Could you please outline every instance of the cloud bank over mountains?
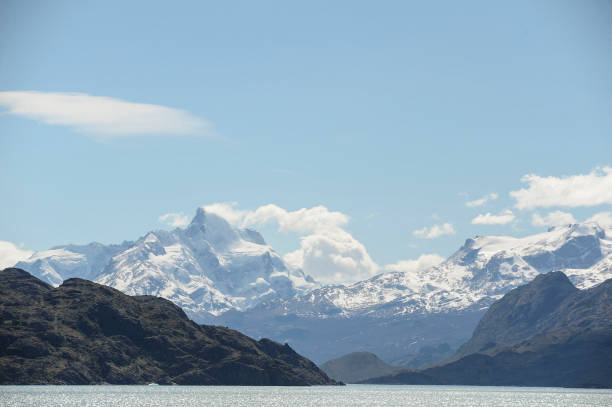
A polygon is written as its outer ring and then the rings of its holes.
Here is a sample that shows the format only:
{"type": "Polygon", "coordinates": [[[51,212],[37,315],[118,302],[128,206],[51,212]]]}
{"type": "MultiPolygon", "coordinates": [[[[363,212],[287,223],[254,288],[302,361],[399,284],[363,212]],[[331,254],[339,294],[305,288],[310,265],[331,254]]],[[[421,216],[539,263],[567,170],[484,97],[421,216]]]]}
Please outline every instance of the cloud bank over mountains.
{"type": "Polygon", "coordinates": [[[300,240],[300,248],[284,255],[284,260],[293,267],[300,268],[318,280],[325,283],[339,283],[364,279],[374,275],[381,269],[371,258],[364,245],[352,236],[345,228],[350,220],[349,216],[337,211],[331,211],[323,206],[318,206],[290,211],[273,204],[264,205],[254,210],[242,210],[237,208],[237,203],[216,203],[204,206],[205,210],[216,214],[224,218],[234,225],[242,228],[255,227],[268,224],[276,225],[280,233],[296,233],[300,240]]]}
{"type": "MultiPolygon", "coordinates": [[[[381,266],[372,259],[364,244],[357,240],[346,228],[350,220],[350,216],[338,211],[331,211],[323,205],[290,211],[274,204],[263,205],[253,210],[240,209],[237,202],[218,202],[202,206],[204,210],[222,217],[235,227],[244,228],[257,228],[264,225],[275,225],[280,233],[296,234],[301,246],[298,249],[285,254],[282,258],[293,267],[300,268],[320,282],[328,284],[345,283],[363,280],[373,276],[382,271],[410,271],[415,272],[435,266],[443,261],[444,257],[434,253],[420,255],[417,259],[400,260],[393,264],[381,266]]],[[[424,228],[423,237],[430,239],[443,235],[455,233],[454,228],[449,222],[441,225],[435,225],[430,228],[424,228]]],[[[169,213],[159,217],[159,221],[174,227],[182,227],[189,223],[189,217],[181,213],[169,213]]]]}
{"type": "MultiPolygon", "coordinates": [[[[203,206],[204,210],[221,216],[234,226],[242,228],[254,228],[269,224],[276,225],[279,232],[297,234],[301,246],[296,250],[285,254],[283,258],[289,265],[301,269],[322,283],[347,283],[366,279],[382,271],[420,271],[434,266],[445,260],[442,256],[435,254],[423,254],[416,259],[400,260],[396,263],[383,266],[377,264],[371,257],[363,243],[358,240],[345,228],[350,221],[350,216],[338,211],[331,211],[326,207],[321,205],[310,208],[302,208],[291,212],[274,204],[263,205],[253,210],[240,209],[236,202],[221,202],[203,206]]],[[[455,232],[451,223],[427,228],[426,239],[455,232]]],[[[176,212],[160,216],[159,220],[174,226],[172,222],[185,216],[176,212]]]]}

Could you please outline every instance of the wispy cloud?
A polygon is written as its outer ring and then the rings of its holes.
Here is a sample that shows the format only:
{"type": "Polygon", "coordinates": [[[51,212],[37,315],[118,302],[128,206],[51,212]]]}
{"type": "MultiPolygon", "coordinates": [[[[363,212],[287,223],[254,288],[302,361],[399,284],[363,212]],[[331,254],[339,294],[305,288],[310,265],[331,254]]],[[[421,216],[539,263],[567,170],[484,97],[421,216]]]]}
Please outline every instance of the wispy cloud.
{"type": "Polygon", "coordinates": [[[545,216],[541,216],[538,214],[532,214],[532,225],[537,226],[554,226],[571,224],[576,222],[576,221],[572,214],[558,210],[549,213],[545,216]]]}
{"type": "Polygon", "coordinates": [[[180,213],[168,213],[159,217],[158,220],[161,223],[163,223],[173,227],[183,227],[189,224],[189,218],[187,215],[180,213]]]}
{"type": "Polygon", "coordinates": [[[511,222],[516,218],[512,211],[506,210],[498,215],[494,215],[490,213],[483,214],[479,214],[479,215],[472,219],[471,224],[491,225],[503,225],[507,224],[511,222]]]}
{"type": "Polygon", "coordinates": [[[597,222],[599,225],[612,228],[612,212],[606,211],[605,212],[601,212],[594,215],[588,219],[587,220],[587,221],[592,222],[597,222]]]}
{"type": "Polygon", "coordinates": [[[596,168],[588,174],[584,174],[562,177],[547,176],[543,177],[533,174],[525,175],[521,180],[528,184],[527,188],[509,192],[516,201],[515,207],[521,210],[559,206],[564,207],[587,207],[605,204],[612,204],[612,167],[607,166],[602,168],[596,168]]]}
{"type": "Polygon", "coordinates": [[[454,226],[450,223],[446,222],[441,225],[434,225],[430,227],[426,227],[419,229],[413,231],[413,235],[418,237],[427,239],[431,239],[446,235],[452,235],[456,233],[454,226]]]}
{"type": "Polygon", "coordinates": [[[384,269],[389,271],[408,272],[416,272],[426,270],[430,268],[438,265],[444,261],[444,257],[437,254],[421,254],[417,259],[411,260],[403,260],[396,263],[384,266],[384,269]]]}
{"type": "Polygon", "coordinates": [[[499,194],[495,193],[491,193],[482,197],[482,198],[471,201],[466,202],[466,206],[471,207],[476,207],[481,206],[488,202],[488,201],[497,199],[499,194]]]}
{"type": "Polygon", "coordinates": [[[110,137],[163,135],[180,136],[216,136],[212,124],[185,111],[163,106],[151,104],[135,103],[113,98],[96,96],[80,93],[49,93],[33,91],[7,91],[0,93],[0,106],[6,107],[8,114],[21,116],[53,125],[63,125],[93,136],[109,138],[110,137]]]}

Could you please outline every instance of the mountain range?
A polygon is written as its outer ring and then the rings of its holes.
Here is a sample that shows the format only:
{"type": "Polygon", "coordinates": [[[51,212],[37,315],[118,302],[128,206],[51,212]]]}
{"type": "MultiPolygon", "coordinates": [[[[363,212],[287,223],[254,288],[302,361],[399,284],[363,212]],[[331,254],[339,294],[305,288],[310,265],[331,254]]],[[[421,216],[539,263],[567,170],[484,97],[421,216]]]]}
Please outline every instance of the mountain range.
{"type": "Polygon", "coordinates": [[[478,322],[490,305],[514,288],[529,282],[540,274],[561,269],[578,288],[588,288],[612,277],[612,231],[592,222],[555,227],[546,232],[522,238],[499,236],[469,238],[460,249],[439,265],[429,269],[412,272],[388,272],[348,286],[325,286],[292,298],[270,298],[245,311],[229,311],[215,318],[216,323],[227,324],[256,337],[269,335],[277,340],[290,343],[318,364],[351,351],[365,351],[374,353],[390,364],[420,367],[445,359],[470,337],[478,322]],[[421,357],[428,347],[447,351],[437,352],[430,357],[421,357]]]}
{"type": "Polygon", "coordinates": [[[37,252],[16,266],[55,286],[72,277],[86,278],[116,288],[129,295],[154,295],[166,298],[183,308],[197,322],[229,326],[256,338],[267,337],[291,344],[297,351],[319,363],[353,351],[373,352],[390,364],[420,367],[446,358],[468,339],[488,307],[509,291],[534,279],[538,274],[562,270],[578,288],[586,289],[612,277],[612,229],[593,223],[581,223],[555,227],[546,232],[522,238],[503,236],[480,236],[467,240],[460,249],[436,267],[412,272],[387,272],[350,285],[322,286],[301,270],[292,268],[253,230],[233,228],[225,219],[199,208],[189,226],[169,231],[153,231],[136,240],[114,245],[91,244],[58,246],[46,251],[37,252]]]}

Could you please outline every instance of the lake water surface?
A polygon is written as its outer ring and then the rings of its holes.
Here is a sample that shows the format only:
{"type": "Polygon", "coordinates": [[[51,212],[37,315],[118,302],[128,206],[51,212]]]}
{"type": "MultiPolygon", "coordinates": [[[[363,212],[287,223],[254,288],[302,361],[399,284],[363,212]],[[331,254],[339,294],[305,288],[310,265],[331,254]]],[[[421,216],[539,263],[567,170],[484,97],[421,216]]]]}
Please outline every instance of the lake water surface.
{"type": "Polygon", "coordinates": [[[327,407],[342,406],[453,406],[521,406],[525,407],[546,406],[612,406],[612,390],[544,388],[450,386],[396,386],[374,385],[350,385],[343,387],[249,387],[227,386],[0,386],[0,406],[190,406],[323,406],[327,407]]]}

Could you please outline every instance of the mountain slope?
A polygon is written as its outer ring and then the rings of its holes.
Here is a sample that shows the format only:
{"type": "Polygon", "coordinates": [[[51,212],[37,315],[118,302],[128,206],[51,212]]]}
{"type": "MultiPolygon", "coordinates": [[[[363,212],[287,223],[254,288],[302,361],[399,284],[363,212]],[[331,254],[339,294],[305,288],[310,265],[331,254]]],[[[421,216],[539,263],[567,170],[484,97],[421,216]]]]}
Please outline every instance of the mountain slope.
{"type": "Polygon", "coordinates": [[[411,370],[400,371],[390,375],[366,380],[370,383],[407,384],[517,385],[526,386],[612,387],[612,278],[588,290],[576,290],[563,273],[554,272],[539,276],[528,285],[512,290],[490,308],[482,319],[470,340],[459,351],[454,361],[438,366],[417,371],[411,370]]]}
{"type": "Polygon", "coordinates": [[[288,298],[317,287],[316,283],[300,270],[290,269],[273,249],[267,245],[259,233],[251,230],[234,229],[223,219],[200,208],[190,224],[184,229],[178,228],[172,231],[153,231],[133,242],[107,246],[95,243],[84,246],[60,246],[47,251],[34,253],[28,260],[17,263],[16,267],[22,268],[53,285],[59,285],[63,280],[74,277],[86,278],[118,289],[129,295],[152,295],[161,296],[174,302],[191,315],[205,319],[209,315],[233,309],[244,310],[270,297],[288,298]]]}
{"type": "Polygon", "coordinates": [[[354,352],[332,360],[323,363],[320,367],[330,378],[347,383],[354,383],[371,378],[388,374],[398,369],[386,363],[373,354],[368,352],[354,352]]]}
{"type": "Polygon", "coordinates": [[[150,296],[130,297],[114,289],[81,279],[69,279],[56,289],[18,269],[4,269],[0,275],[0,384],[89,384],[100,383],[123,384],[167,383],[188,384],[283,385],[335,384],[316,365],[294,352],[290,347],[265,339],[256,341],[236,331],[226,328],[198,325],[188,319],[181,309],[167,300],[150,296]]]}
{"type": "Polygon", "coordinates": [[[612,329],[612,279],[588,290],[582,291],[576,289],[562,272],[552,272],[537,277],[529,284],[512,290],[501,299],[492,305],[477,326],[471,339],[458,350],[457,357],[523,341],[535,336],[564,329],[575,328],[583,331],[592,330],[612,329]]]}

